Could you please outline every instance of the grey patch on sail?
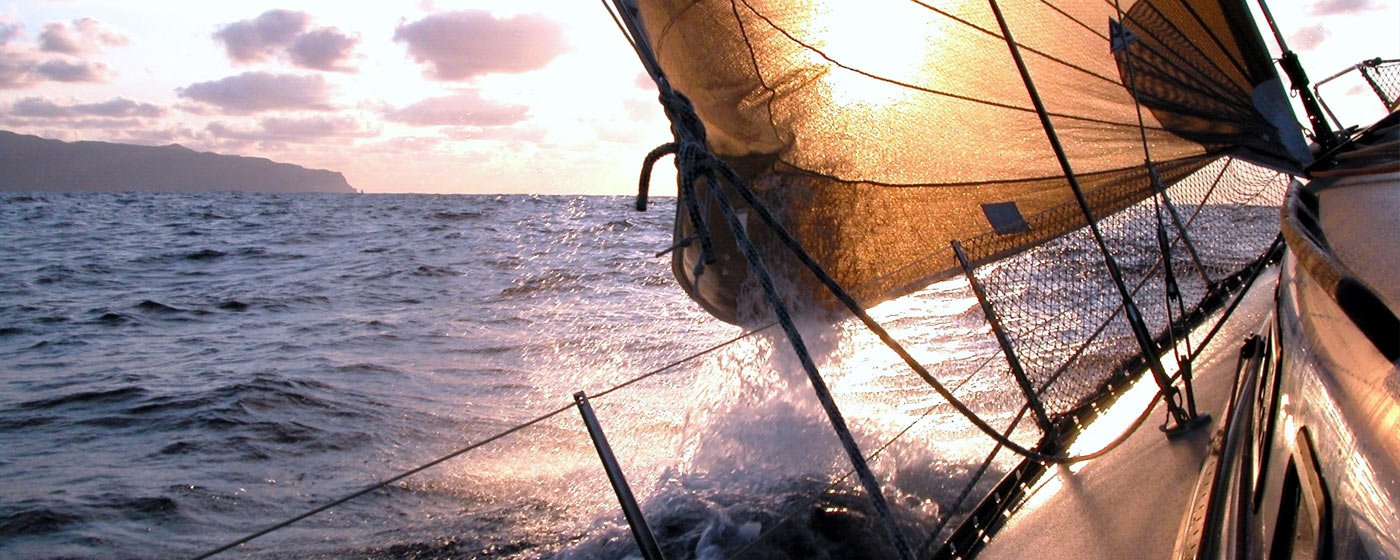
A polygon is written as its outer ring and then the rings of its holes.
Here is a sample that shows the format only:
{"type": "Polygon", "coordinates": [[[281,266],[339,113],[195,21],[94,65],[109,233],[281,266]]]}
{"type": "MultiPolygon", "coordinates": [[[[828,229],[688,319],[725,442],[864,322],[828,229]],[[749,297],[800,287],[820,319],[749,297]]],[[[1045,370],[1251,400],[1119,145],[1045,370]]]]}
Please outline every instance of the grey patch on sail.
{"type": "Polygon", "coordinates": [[[996,234],[1003,235],[1028,232],[1030,228],[1021,213],[1015,202],[1001,202],[997,203],[983,203],[981,207],[988,221],[996,234]]]}

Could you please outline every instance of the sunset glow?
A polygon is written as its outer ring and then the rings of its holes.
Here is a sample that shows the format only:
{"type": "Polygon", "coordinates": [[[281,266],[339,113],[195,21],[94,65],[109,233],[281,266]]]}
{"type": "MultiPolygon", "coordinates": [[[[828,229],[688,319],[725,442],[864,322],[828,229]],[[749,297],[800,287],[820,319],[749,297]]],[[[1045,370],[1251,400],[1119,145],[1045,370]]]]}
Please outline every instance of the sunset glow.
{"type": "MultiPolygon", "coordinates": [[[[17,2],[0,7],[0,129],[64,140],[97,140],[155,145],[177,143],[198,150],[256,156],[343,172],[353,187],[370,192],[507,192],[625,194],[633,192],[641,156],[671,136],[652,89],[625,41],[599,3],[555,0],[514,3],[427,0],[422,2],[355,5],[354,9],[332,2],[200,4],[173,2],[17,2]]],[[[1316,79],[1364,58],[1400,54],[1400,42],[1387,28],[1400,18],[1393,2],[1324,2],[1302,6],[1276,2],[1275,13],[1316,79]]],[[[937,33],[921,19],[867,19],[868,12],[855,8],[831,13],[844,21],[821,36],[831,51],[872,67],[918,65],[930,50],[918,46],[937,33]]],[[[860,87],[870,81],[833,80],[833,93],[853,104],[893,103],[889,88],[860,87]]],[[[1370,113],[1353,86],[1339,86],[1343,100],[1331,105],[1342,118],[1370,113]]],[[[674,193],[671,177],[657,172],[653,193],[674,193]]]]}

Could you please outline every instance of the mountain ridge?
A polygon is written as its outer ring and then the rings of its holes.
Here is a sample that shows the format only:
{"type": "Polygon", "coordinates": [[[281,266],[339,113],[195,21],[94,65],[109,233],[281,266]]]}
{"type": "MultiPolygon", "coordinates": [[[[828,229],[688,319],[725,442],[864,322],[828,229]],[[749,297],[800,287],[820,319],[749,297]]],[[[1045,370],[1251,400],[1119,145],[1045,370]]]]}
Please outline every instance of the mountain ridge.
{"type": "Polygon", "coordinates": [[[278,162],[265,158],[200,152],[178,144],[151,146],[95,141],[68,142],[0,130],[0,191],[70,191],[107,192],[131,190],[197,192],[208,191],[303,192],[357,193],[340,172],[278,162]]]}

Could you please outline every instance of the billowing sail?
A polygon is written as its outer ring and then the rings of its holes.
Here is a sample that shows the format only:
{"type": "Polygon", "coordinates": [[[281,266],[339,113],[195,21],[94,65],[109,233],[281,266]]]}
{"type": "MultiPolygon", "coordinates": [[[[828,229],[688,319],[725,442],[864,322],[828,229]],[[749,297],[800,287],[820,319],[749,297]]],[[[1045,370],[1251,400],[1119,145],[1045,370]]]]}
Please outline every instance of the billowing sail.
{"type": "MultiPolygon", "coordinates": [[[[1085,224],[987,0],[874,0],[830,2],[811,0],[638,0],[648,37],[668,82],[691,99],[707,130],[709,147],[743,174],[788,228],[833,275],[869,305],[955,271],[949,241],[979,239],[967,246],[971,260],[981,261],[1013,253],[1076,229],[1085,224]]],[[[1002,0],[999,4],[1096,215],[1104,215],[1142,200],[1153,192],[1145,161],[1149,155],[1167,185],[1228,153],[1278,168],[1297,167],[1308,157],[1300,131],[1287,110],[1286,98],[1242,0],[1062,0],[1002,0]]],[[[736,321],[744,305],[738,290],[746,275],[742,257],[724,257],[733,240],[716,231],[720,261],[694,277],[695,248],[675,252],[674,269],[679,280],[701,304],[721,319],[736,321]]],[[[772,245],[771,235],[754,221],[747,225],[756,243],[772,245]]],[[[682,209],[677,216],[677,237],[689,236],[691,227],[682,209]]]]}

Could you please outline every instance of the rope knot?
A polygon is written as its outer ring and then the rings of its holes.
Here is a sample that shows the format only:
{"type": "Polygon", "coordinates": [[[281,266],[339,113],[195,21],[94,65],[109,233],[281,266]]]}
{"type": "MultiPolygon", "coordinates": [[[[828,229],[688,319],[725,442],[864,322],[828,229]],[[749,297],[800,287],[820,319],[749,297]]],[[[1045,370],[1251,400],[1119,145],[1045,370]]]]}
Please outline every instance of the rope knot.
{"type": "Polygon", "coordinates": [[[672,130],[677,143],[686,144],[697,144],[703,147],[707,142],[707,134],[703,123],[698,116],[692,102],[683,94],[671,88],[662,88],[659,99],[665,113],[672,124],[672,130]]]}
{"type": "Polygon", "coordinates": [[[644,160],[636,205],[637,210],[645,212],[650,178],[656,160],[666,155],[675,155],[678,172],[678,193],[694,232],[684,243],[678,243],[669,250],[680,248],[698,239],[701,247],[701,257],[693,272],[696,277],[702,275],[707,264],[716,262],[709,226],[700,208],[700,200],[695,183],[703,176],[713,188],[719,188],[718,173],[733,174],[725,162],[711,153],[708,148],[705,126],[696,113],[692,101],[662,80],[659,100],[669,120],[675,141],[660,146],[648,154],[644,160]]]}

